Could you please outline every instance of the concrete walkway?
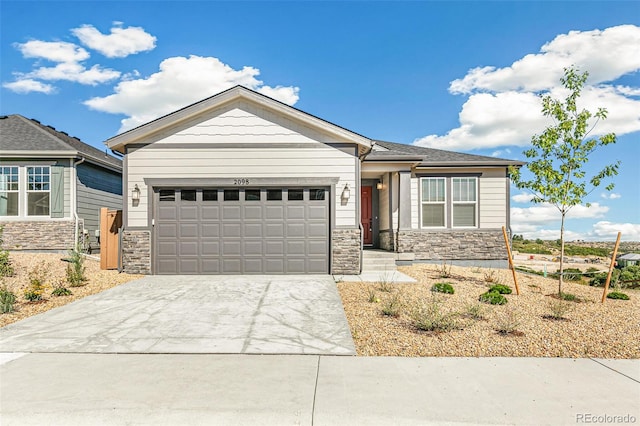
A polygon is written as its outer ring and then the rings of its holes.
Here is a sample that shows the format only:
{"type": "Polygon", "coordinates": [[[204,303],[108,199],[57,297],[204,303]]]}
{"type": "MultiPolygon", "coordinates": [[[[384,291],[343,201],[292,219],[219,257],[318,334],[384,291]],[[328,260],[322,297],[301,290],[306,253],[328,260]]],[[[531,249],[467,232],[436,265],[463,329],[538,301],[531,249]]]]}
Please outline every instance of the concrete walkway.
{"type": "Polygon", "coordinates": [[[469,424],[565,425],[604,423],[632,424],[640,422],[640,361],[542,358],[392,358],[313,356],[106,354],[35,353],[31,354],[6,354],[0,369],[0,424],[5,425],[210,425],[382,425],[469,424]]]}
{"type": "Polygon", "coordinates": [[[165,353],[310,354],[355,355],[355,348],[334,279],[327,275],[306,275],[302,276],[148,276],[10,325],[0,329],[0,351],[9,352],[131,353],[165,353]]]}

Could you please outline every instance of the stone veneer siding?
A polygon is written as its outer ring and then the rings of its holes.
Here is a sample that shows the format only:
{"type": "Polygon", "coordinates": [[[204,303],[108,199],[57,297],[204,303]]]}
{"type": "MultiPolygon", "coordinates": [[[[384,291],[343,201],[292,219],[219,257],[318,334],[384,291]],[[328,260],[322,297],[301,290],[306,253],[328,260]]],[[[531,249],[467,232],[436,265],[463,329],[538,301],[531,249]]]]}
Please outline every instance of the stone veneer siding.
{"type": "Polygon", "coordinates": [[[332,232],[332,258],[331,273],[335,275],[356,275],[360,273],[361,241],[361,233],[359,228],[354,229],[334,229],[332,232]]]}
{"type": "Polygon", "coordinates": [[[151,232],[147,230],[123,230],[122,235],[122,267],[124,272],[134,274],[151,274],[151,232]]]}
{"type": "Polygon", "coordinates": [[[74,231],[75,221],[63,220],[50,221],[14,221],[0,222],[0,225],[3,229],[2,237],[4,241],[3,248],[7,250],[28,250],[65,251],[74,248],[74,231]]]}
{"type": "Polygon", "coordinates": [[[390,251],[394,251],[394,235],[392,230],[385,230],[379,232],[379,245],[380,249],[390,251]]]}
{"type": "Polygon", "coordinates": [[[437,231],[413,230],[400,230],[398,237],[398,253],[411,252],[415,253],[416,260],[502,260],[507,258],[503,235],[501,230],[478,230],[456,231],[445,230],[437,231]]]}

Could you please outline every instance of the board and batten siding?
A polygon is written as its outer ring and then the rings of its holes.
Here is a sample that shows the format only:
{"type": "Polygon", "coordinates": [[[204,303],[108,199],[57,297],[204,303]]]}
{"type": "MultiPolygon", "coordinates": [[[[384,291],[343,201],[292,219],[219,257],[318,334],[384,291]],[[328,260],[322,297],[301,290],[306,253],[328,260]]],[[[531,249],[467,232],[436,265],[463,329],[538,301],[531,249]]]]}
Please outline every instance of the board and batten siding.
{"type": "Polygon", "coordinates": [[[89,231],[90,240],[93,247],[98,246],[98,242],[95,236],[95,230],[100,230],[100,208],[105,207],[113,210],[122,209],[122,179],[120,174],[86,163],[82,163],[77,166],[77,208],[78,216],[84,220],[84,228],[89,231]]]}
{"type": "Polygon", "coordinates": [[[127,227],[148,227],[148,189],[145,184],[144,178],[197,178],[201,179],[214,178],[240,179],[246,178],[339,178],[334,199],[336,227],[356,227],[356,173],[358,160],[354,146],[339,145],[342,141],[331,140],[338,146],[327,145],[329,138],[312,129],[297,124],[257,107],[246,105],[242,108],[231,108],[210,119],[196,123],[145,146],[128,150],[127,156],[127,194],[137,185],[142,190],[138,206],[127,205],[127,227]],[[342,205],[340,198],[345,183],[349,185],[352,194],[346,205],[342,205]]]}

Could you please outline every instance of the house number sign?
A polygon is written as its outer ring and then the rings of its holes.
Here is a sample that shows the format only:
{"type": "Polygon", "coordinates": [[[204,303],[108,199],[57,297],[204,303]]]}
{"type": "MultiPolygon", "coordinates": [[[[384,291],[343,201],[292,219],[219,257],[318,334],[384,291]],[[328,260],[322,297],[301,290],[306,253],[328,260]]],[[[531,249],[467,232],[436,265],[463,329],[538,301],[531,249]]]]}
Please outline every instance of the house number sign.
{"type": "Polygon", "coordinates": [[[247,178],[240,178],[236,179],[233,179],[233,184],[239,186],[245,186],[250,184],[250,180],[247,178]]]}

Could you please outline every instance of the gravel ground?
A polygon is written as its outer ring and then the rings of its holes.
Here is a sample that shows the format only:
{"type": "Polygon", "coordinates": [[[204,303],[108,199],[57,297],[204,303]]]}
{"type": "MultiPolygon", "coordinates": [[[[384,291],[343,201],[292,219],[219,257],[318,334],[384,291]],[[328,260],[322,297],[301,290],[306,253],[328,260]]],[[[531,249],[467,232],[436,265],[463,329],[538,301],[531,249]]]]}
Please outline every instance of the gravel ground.
{"type": "Polygon", "coordinates": [[[10,252],[10,259],[14,269],[14,276],[0,278],[0,287],[6,287],[17,296],[14,313],[0,314],[0,327],[66,304],[89,295],[97,293],[135,279],[141,278],[141,275],[121,274],[113,270],[100,270],[100,265],[98,261],[87,258],[85,262],[86,270],[85,274],[89,279],[86,284],[80,287],[66,287],[74,293],[69,296],[56,297],[51,295],[55,283],[65,279],[67,262],[60,261],[68,255],[55,254],[10,252]],[[29,287],[29,272],[41,264],[47,271],[46,288],[44,294],[44,301],[36,302],[28,302],[24,297],[24,291],[29,287]]]}
{"type": "Polygon", "coordinates": [[[517,273],[521,295],[506,295],[509,303],[499,306],[478,303],[478,298],[490,285],[484,278],[493,274],[498,281],[513,287],[512,271],[453,267],[449,278],[440,278],[440,266],[419,264],[397,268],[402,272],[418,279],[417,284],[391,284],[391,292],[380,291],[380,283],[341,282],[338,286],[358,354],[362,356],[450,356],[473,357],[499,356],[567,357],[640,358],[640,290],[623,290],[630,297],[629,301],[607,299],[605,303],[601,304],[602,289],[583,284],[564,282],[563,292],[575,294],[584,301],[580,303],[564,302],[570,309],[563,321],[546,318],[552,312],[548,304],[559,301],[551,296],[557,292],[557,280],[517,273]],[[410,313],[418,303],[433,301],[434,296],[439,300],[442,312],[452,314],[458,326],[453,331],[435,332],[419,331],[414,327],[410,313]],[[404,303],[398,318],[383,315],[381,310],[397,294],[404,303]],[[431,293],[430,288],[435,282],[450,282],[456,290],[453,295],[431,293]],[[464,315],[469,312],[469,306],[482,306],[484,319],[476,320],[464,315]],[[506,324],[515,327],[516,333],[502,334],[495,330],[506,324]],[[370,291],[374,291],[379,302],[368,302],[370,291]]]}

